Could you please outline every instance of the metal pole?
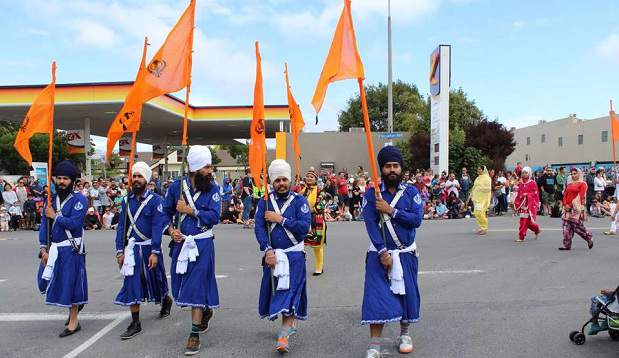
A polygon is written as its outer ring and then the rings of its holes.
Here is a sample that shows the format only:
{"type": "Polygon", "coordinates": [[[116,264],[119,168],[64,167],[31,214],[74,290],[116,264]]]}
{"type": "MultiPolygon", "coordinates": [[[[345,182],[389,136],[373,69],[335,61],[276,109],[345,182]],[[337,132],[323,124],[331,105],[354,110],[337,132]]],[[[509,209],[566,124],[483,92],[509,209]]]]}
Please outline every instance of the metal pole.
{"type": "Polygon", "coordinates": [[[90,181],[92,178],[92,173],[90,153],[91,149],[90,140],[90,133],[91,135],[90,128],[90,118],[86,117],[84,121],[84,140],[85,160],[86,172],[86,176],[90,181]]]}
{"type": "Polygon", "coordinates": [[[388,0],[388,86],[387,90],[388,98],[388,132],[391,133],[393,132],[393,99],[392,76],[392,46],[391,25],[390,4],[390,0],[388,0]]]}

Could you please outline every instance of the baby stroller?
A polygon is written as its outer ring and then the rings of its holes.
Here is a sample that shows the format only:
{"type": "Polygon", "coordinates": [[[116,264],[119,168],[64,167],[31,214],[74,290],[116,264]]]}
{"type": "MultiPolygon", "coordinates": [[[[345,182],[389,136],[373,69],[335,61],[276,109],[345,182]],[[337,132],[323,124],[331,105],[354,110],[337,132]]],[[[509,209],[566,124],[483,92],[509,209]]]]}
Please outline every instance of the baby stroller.
{"type": "Polygon", "coordinates": [[[619,286],[615,290],[608,295],[595,296],[592,300],[592,306],[591,308],[592,318],[583,325],[580,331],[572,331],[569,335],[570,340],[577,345],[584,345],[586,338],[584,331],[586,327],[590,324],[598,325],[598,319],[602,320],[602,326],[593,334],[596,334],[600,331],[608,330],[608,332],[612,340],[619,341],[619,304],[618,300],[619,296],[619,286]]]}

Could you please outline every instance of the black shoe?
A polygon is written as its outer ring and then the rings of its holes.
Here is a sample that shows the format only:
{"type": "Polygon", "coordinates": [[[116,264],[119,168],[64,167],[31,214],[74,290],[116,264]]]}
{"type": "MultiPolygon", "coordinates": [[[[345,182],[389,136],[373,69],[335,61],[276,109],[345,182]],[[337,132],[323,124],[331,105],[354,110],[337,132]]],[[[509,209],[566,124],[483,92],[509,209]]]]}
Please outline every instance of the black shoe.
{"type": "Polygon", "coordinates": [[[159,314],[159,318],[161,319],[169,316],[170,314],[173,301],[170,297],[166,295],[161,305],[161,309],[159,314]]]}
{"type": "Polygon", "coordinates": [[[316,272],[312,273],[312,276],[319,276],[323,274],[324,274],[324,270],[320,272],[316,272]]]}
{"type": "Polygon", "coordinates": [[[77,328],[76,326],[75,330],[70,330],[67,328],[63,329],[65,330],[59,334],[60,339],[61,338],[66,337],[72,335],[77,332],[81,330],[81,327],[79,323],[78,322],[77,328]]]}
{"type": "MultiPolygon", "coordinates": [[[[78,305],[78,315],[84,307],[84,305],[82,304],[80,305],[78,305]]],[[[68,326],[69,322],[69,318],[66,319],[68,320],[66,320],[64,325],[67,326],[68,326]]]]}
{"type": "Polygon", "coordinates": [[[190,336],[188,340],[188,342],[184,354],[188,356],[194,355],[198,353],[199,353],[201,345],[200,342],[199,336],[190,336]]]}
{"type": "Polygon", "coordinates": [[[131,323],[126,330],[126,331],[121,334],[120,337],[123,340],[127,340],[132,338],[140,333],[142,329],[141,330],[141,325],[139,321],[135,322],[136,321],[132,321],[131,323]]]}
{"type": "Polygon", "coordinates": [[[201,324],[198,326],[200,335],[201,334],[207,332],[209,328],[209,323],[212,318],[214,315],[214,310],[209,308],[207,308],[203,313],[201,324]]]}
{"type": "Polygon", "coordinates": [[[558,250],[564,251],[568,251],[572,249],[564,247],[563,247],[559,247],[558,250]]]}

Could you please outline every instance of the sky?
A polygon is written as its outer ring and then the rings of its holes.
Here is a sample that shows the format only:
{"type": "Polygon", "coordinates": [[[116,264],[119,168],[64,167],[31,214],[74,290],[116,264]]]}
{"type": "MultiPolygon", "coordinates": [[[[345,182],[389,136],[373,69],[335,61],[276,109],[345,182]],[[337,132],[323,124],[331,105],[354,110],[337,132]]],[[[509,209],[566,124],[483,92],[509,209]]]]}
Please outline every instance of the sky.
{"type": "MultiPolygon", "coordinates": [[[[393,77],[417,85],[424,96],[429,92],[428,78],[430,54],[440,43],[452,45],[452,88],[462,88],[490,119],[496,119],[509,127],[523,127],[544,120],[560,119],[574,112],[579,118],[594,118],[607,115],[609,99],[619,99],[619,20],[619,0],[572,1],[540,0],[392,0],[393,77]]],[[[252,103],[255,72],[254,41],[260,41],[266,104],[287,104],[282,66],[288,63],[292,90],[303,111],[307,132],[337,130],[337,114],[346,107],[347,99],[359,93],[356,81],[341,81],[329,87],[318,126],[314,122],[315,114],[310,102],[344,2],[337,0],[197,0],[191,103],[197,105],[248,105],[252,103]]],[[[183,0],[21,0],[0,2],[0,31],[4,34],[0,46],[0,85],[41,84],[49,82],[51,60],[58,62],[57,83],[133,81],[139,63],[144,35],[150,38],[149,55],[154,54],[188,3],[183,0]]],[[[352,10],[359,51],[365,67],[366,83],[387,83],[387,0],[352,0],[352,10]]]]}

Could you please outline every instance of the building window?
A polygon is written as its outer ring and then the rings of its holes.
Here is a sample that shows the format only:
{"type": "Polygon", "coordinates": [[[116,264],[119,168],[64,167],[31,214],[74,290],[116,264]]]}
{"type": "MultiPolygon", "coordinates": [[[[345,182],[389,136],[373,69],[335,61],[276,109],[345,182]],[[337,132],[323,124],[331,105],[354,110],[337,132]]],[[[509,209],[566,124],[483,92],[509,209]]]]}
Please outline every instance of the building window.
{"type": "Polygon", "coordinates": [[[542,134],[541,137],[541,143],[545,143],[546,139],[546,138],[545,134],[542,134]]]}
{"type": "Polygon", "coordinates": [[[527,137],[526,141],[528,146],[529,145],[531,144],[531,140],[530,137],[527,137]]]}
{"type": "Polygon", "coordinates": [[[528,162],[530,158],[528,154],[525,154],[525,162],[528,162]]]}
{"type": "Polygon", "coordinates": [[[563,147],[563,137],[558,137],[558,145],[559,147],[563,147]]]}
{"type": "Polygon", "coordinates": [[[601,141],[604,142],[608,142],[608,131],[602,131],[601,134],[601,141]]]}
{"type": "Polygon", "coordinates": [[[578,134],[578,145],[582,145],[584,141],[584,137],[581,133],[579,136],[578,134]]]}

